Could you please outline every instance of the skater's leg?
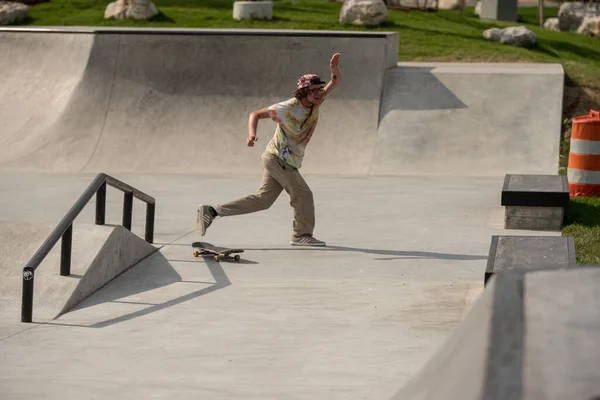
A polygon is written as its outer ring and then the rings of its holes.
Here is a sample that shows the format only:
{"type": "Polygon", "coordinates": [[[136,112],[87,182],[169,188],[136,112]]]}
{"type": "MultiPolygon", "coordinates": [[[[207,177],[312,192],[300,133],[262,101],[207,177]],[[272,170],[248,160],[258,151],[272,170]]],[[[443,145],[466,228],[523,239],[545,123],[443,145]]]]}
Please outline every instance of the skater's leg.
{"type": "Polygon", "coordinates": [[[261,183],[257,193],[223,204],[220,204],[213,207],[208,205],[198,205],[197,219],[197,230],[203,237],[207,230],[216,216],[225,217],[250,213],[265,210],[273,205],[283,190],[281,184],[272,176],[267,167],[269,161],[263,153],[262,161],[265,167],[261,183]]]}
{"type": "Polygon", "coordinates": [[[271,207],[283,190],[282,186],[271,176],[269,172],[265,169],[260,187],[258,192],[227,203],[214,206],[217,215],[221,217],[245,214],[266,210],[271,207]]]}
{"type": "MultiPolygon", "coordinates": [[[[223,204],[217,205],[213,207],[209,205],[199,205],[197,212],[197,230],[204,237],[207,228],[211,225],[215,217],[220,216],[222,217],[245,214],[265,210],[271,207],[283,190],[283,188],[276,179],[274,179],[265,167],[261,184],[257,193],[223,204]]],[[[263,156],[263,164],[266,160],[263,156]]]]}
{"type": "Polygon", "coordinates": [[[302,245],[321,246],[326,244],[313,238],[313,233],[315,225],[315,215],[314,200],[312,191],[298,170],[286,164],[279,159],[272,157],[267,160],[265,166],[269,171],[272,177],[277,180],[282,187],[290,196],[290,204],[294,210],[293,233],[292,244],[302,245]]]}

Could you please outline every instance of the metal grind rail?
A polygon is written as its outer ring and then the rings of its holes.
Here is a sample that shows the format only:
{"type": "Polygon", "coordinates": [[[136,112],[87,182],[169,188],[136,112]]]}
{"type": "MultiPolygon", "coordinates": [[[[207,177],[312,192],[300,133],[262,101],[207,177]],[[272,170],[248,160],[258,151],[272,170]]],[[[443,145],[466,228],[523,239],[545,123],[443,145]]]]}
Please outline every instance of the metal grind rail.
{"type": "Polygon", "coordinates": [[[33,299],[34,289],[34,275],[37,268],[60,239],[62,239],[61,250],[60,276],[70,276],[72,247],[73,222],[95,194],[96,198],[95,225],[105,225],[106,203],[106,189],[108,185],[124,192],[122,225],[131,232],[133,204],[134,197],[146,203],[145,241],[153,244],[155,211],[155,199],[148,195],[108,175],[100,173],[96,177],[68,212],[58,224],[47,239],[29,261],[23,269],[21,322],[32,322],[33,299]]]}

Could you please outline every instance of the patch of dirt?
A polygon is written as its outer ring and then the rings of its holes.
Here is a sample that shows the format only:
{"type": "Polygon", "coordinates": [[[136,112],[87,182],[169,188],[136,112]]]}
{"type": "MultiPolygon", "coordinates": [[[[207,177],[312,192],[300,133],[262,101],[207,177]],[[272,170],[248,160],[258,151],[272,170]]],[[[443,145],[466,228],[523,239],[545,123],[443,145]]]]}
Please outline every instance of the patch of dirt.
{"type": "Polygon", "coordinates": [[[563,119],[563,123],[562,134],[565,139],[570,139],[571,127],[572,118],[584,115],[589,115],[590,110],[600,111],[600,89],[585,87],[565,85],[564,89],[563,100],[563,111],[562,115],[563,119]]]}

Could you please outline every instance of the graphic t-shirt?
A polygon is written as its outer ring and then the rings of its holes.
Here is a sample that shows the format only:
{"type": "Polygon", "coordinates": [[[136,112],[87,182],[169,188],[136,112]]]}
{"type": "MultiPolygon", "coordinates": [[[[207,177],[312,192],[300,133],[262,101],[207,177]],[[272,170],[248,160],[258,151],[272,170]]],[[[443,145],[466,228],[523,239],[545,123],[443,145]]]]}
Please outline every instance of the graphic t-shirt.
{"type": "Polygon", "coordinates": [[[277,122],[277,128],[273,137],[267,146],[266,151],[280,158],[288,164],[296,168],[300,168],[304,157],[305,149],[309,142],[317,125],[319,114],[319,106],[307,107],[303,106],[300,100],[294,98],[268,107],[268,111],[271,119],[277,122]]]}

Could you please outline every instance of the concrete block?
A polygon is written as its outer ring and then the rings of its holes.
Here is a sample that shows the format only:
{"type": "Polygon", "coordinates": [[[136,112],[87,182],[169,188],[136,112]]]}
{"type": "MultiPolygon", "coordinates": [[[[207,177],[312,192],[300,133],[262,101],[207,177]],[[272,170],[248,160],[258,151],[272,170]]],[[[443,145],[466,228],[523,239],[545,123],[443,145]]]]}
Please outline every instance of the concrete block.
{"type": "Polygon", "coordinates": [[[551,175],[517,175],[507,174],[502,188],[501,205],[505,206],[505,229],[543,230],[561,230],[563,225],[565,209],[570,201],[567,176],[551,175]]]}
{"type": "Polygon", "coordinates": [[[233,8],[233,18],[237,20],[246,19],[255,19],[260,20],[265,19],[269,20],[272,19],[273,9],[273,1],[235,1],[233,8]]]}
{"type": "Polygon", "coordinates": [[[564,219],[564,208],[560,207],[541,207],[519,206],[507,206],[505,209],[505,229],[541,230],[550,231],[561,231],[564,219]]]}
{"type": "Polygon", "coordinates": [[[566,207],[569,202],[569,192],[567,176],[539,174],[506,174],[502,190],[501,203],[502,206],[528,206],[551,207],[566,207]]]}
{"type": "Polygon", "coordinates": [[[572,236],[508,236],[494,235],[492,237],[488,260],[484,277],[484,283],[487,283],[491,276],[499,271],[518,268],[533,269],[558,266],[567,267],[576,267],[576,257],[574,239],[572,236]]]}
{"type": "Polygon", "coordinates": [[[489,20],[496,20],[501,21],[516,22],[518,18],[518,0],[482,0],[481,3],[480,19],[489,20]]]}

